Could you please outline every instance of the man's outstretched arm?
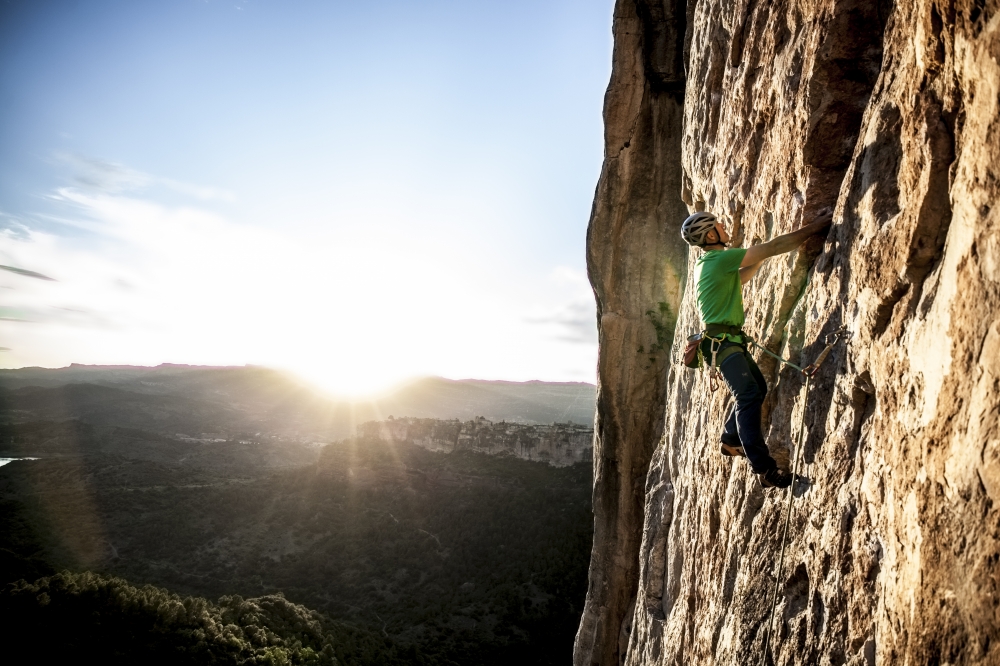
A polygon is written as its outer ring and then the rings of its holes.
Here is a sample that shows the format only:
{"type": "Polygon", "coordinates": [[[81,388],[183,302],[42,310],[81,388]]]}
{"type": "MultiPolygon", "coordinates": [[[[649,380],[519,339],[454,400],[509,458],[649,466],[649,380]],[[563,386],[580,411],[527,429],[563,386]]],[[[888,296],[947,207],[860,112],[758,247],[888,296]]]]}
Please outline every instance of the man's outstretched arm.
{"type": "Polygon", "coordinates": [[[797,230],[777,237],[767,242],[749,247],[741,263],[740,273],[742,283],[748,281],[756,271],[760,263],[771,257],[789,252],[799,247],[811,236],[824,230],[829,227],[832,221],[832,213],[827,213],[820,216],[816,221],[797,230]]]}

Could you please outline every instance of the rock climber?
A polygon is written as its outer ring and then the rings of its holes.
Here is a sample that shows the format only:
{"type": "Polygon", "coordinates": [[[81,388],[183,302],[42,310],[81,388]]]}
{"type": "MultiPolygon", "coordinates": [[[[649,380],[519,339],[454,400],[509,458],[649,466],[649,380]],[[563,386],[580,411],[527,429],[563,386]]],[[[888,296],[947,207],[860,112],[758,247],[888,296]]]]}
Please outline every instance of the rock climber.
{"type": "Polygon", "coordinates": [[[747,348],[746,335],[742,330],[745,318],[742,296],[742,285],[750,281],[765,259],[797,249],[810,237],[823,231],[831,224],[832,214],[824,210],[815,221],[795,231],[747,248],[728,247],[731,238],[725,226],[712,213],[698,212],[691,215],[682,223],[681,235],[686,242],[703,250],[696,262],[695,278],[700,315],[705,328],[702,335],[701,350],[706,363],[715,363],[734,399],[721,436],[721,452],[728,456],[745,456],[764,487],[786,488],[791,484],[792,475],[780,469],[770,454],[762,433],[761,410],[767,390],[766,381],[747,348]]]}

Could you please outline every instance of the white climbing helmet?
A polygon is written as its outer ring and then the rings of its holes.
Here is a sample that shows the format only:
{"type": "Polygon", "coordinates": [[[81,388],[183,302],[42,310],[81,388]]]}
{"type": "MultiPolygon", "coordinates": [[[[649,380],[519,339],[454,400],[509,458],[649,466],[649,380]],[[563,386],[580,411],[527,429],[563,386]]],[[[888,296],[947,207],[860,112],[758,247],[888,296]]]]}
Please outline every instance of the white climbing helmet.
{"type": "Polygon", "coordinates": [[[706,212],[696,212],[685,219],[681,228],[681,236],[688,244],[696,246],[702,246],[709,231],[715,229],[716,217],[710,213],[706,212]]]}

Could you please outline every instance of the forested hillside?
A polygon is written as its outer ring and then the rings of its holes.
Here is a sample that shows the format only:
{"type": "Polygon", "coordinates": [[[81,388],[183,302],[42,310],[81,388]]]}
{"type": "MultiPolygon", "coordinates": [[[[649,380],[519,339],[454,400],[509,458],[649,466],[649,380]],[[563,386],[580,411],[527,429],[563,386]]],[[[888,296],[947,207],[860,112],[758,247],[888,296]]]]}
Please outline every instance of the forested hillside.
{"type": "MultiPolygon", "coordinates": [[[[0,426],[0,455],[39,456],[0,467],[0,552],[5,582],[34,579],[63,569],[119,576],[130,585],[154,584],[176,594],[193,595],[224,615],[232,601],[203,601],[236,595],[251,599],[283,594],[289,602],[320,613],[325,627],[341,627],[375,639],[388,656],[409,654],[405,663],[448,664],[567,663],[584,596],[592,526],[589,464],[564,468],[474,453],[437,454],[401,441],[347,440],[317,449],[303,446],[299,464],[275,458],[272,443],[189,443],[142,431],[69,422],[0,426]]],[[[87,592],[38,621],[66,621],[74,613],[91,613],[88,599],[114,604],[105,593],[87,592]]],[[[5,608],[23,607],[26,586],[7,589],[5,608]]],[[[319,655],[325,643],[317,638],[301,642],[319,655]]],[[[123,589],[124,582],[93,583],[85,584],[123,589]]],[[[334,631],[329,641],[337,651],[342,641],[334,631]]],[[[187,637],[193,629],[182,623],[175,626],[187,637]]],[[[365,663],[352,655],[345,663],[365,663]]]]}
{"type": "Polygon", "coordinates": [[[88,573],[72,574],[67,572],[28,583],[23,581],[9,586],[0,597],[0,619],[8,636],[16,636],[21,646],[32,646],[31,652],[39,663],[98,663],[110,666],[140,664],[150,666],[188,664],[267,664],[333,666],[338,664],[395,665],[427,663],[413,650],[397,650],[380,636],[339,624],[277,595],[248,599],[228,595],[213,603],[200,598],[182,597],[151,586],[134,587],[121,579],[88,573]]]}

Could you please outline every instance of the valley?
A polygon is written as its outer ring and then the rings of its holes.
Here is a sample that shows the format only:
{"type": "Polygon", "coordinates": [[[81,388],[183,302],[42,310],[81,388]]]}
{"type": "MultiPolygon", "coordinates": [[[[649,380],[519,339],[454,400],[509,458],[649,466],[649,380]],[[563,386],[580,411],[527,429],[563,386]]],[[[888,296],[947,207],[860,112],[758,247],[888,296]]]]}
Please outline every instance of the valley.
{"type": "MultiPolygon", "coordinates": [[[[433,452],[406,440],[389,440],[363,435],[321,443],[288,435],[289,430],[228,429],[239,409],[222,400],[198,400],[199,411],[187,411],[165,399],[164,411],[127,410],[116,387],[80,388],[80,384],[6,391],[63,391],[78,398],[63,405],[67,420],[38,419],[55,415],[54,402],[4,402],[0,427],[0,457],[20,458],[0,467],[0,563],[5,585],[20,579],[28,582],[63,571],[104,577],[83,588],[153,585],[165,593],[213,601],[233,595],[250,600],[280,596],[306,613],[317,613],[329,627],[315,647],[346,641],[367,646],[348,653],[348,663],[416,663],[437,664],[566,663],[585,594],[593,524],[590,462],[561,466],[468,450],[433,452]],[[186,419],[203,427],[187,427],[189,433],[220,433],[219,438],[170,435],[186,419]]],[[[2,606],[10,611],[19,597],[9,589],[2,606]]]]}

